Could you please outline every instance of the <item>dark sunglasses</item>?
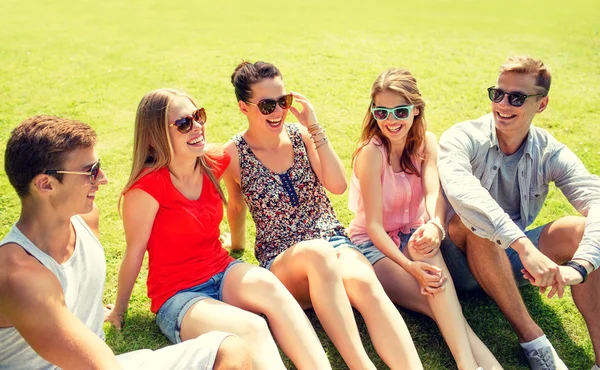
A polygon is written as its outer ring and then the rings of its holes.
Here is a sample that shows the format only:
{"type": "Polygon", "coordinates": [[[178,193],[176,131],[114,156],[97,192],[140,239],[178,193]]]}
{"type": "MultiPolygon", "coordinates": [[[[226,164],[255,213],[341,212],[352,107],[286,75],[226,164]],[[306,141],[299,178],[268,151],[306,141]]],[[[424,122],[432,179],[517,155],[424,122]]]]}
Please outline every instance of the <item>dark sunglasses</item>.
{"type": "Polygon", "coordinates": [[[264,115],[269,115],[275,111],[277,103],[283,109],[289,109],[293,102],[293,96],[292,93],[280,96],[277,100],[271,99],[264,99],[260,100],[257,104],[250,102],[245,103],[252,105],[257,106],[260,112],[264,115]]]}
{"type": "Polygon", "coordinates": [[[206,112],[204,108],[200,108],[193,112],[191,116],[188,116],[178,119],[173,123],[169,124],[169,126],[176,126],[177,130],[181,133],[185,134],[191,131],[193,127],[194,121],[198,122],[200,125],[204,125],[206,121],[207,115],[206,117],[206,112]]]}
{"type": "Polygon", "coordinates": [[[398,120],[403,120],[409,117],[411,112],[415,105],[409,105],[407,106],[400,106],[393,108],[388,108],[371,106],[371,112],[376,121],[384,121],[388,119],[390,113],[392,113],[394,117],[398,120]]]}
{"type": "Polygon", "coordinates": [[[505,92],[504,90],[493,87],[488,87],[488,95],[490,100],[495,103],[499,103],[503,100],[505,95],[508,95],[508,102],[511,106],[518,107],[522,106],[525,102],[527,98],[531,97],[542,96],[546,96],[546,93],[542,93],[529,95],[518,92],[505,92]]]}
{"type": "Polygon", "coordinates": [[[91,170],[86,172],[82,171],[76,171],[54,170],[48,170],[43,173],[47,175],[58,174],[69,174],[88,175],[90,178],[90,183],[94,184],[99,175],[101,167],[100,162],[99,160],[98,162],[94,163],[90,169],[91,170]]]}

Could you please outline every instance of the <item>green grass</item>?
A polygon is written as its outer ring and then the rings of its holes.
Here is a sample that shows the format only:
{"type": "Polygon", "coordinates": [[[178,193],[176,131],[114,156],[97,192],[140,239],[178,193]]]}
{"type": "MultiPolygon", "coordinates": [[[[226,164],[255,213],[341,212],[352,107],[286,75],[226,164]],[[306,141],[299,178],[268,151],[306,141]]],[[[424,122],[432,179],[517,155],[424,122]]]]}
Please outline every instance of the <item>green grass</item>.
{"type": "MultiPolygon", "coordinates": [[[[94,126],[100,137],[98,148],[110,180],[96,198],[101,210],[101,237],[106,250],[108,269],[105,302],[115,301],[116,277],[125,242],[115,203],[130,171],[135,107],[144,93],[159,87],[176,87],[191,93],[208,109],[210,142],[222,143],[246,126],[246,119],[238,112],[229,77],[240,60],[265,60],[275,63],[284,74],[287,89],[304,93],[313,103],[320,119],[348,170],[363,116],[367,108],[371,83],[380,72],[392,66],[409,68],[417,78],[426,101],[429,129],[438,135],[455,122],[485,114],[490,106],[484,90],[495,82],[497,68],[509,54],[530,54],[543,60],[554,70],[550,107],[535,120],[572,148],[594,174],[600,172],[598,89],[600,82],[600,9],[594,0],[507,2],[487,2],[471,0],[407,2],[397,1],[328,1],[307,0],[302,2],[186,1],[40,1],[3,0],[0,23],[0,145],[3,149],[11,129],[28,116],[43,113],[80,119],[94,126]]],[[[586,327],[570,298],[547,300],[531,287],[522,291],[531,310],[570,369],[588,369],[594,360],[586,327]]],[[[482,293],[461,296],[466,318],[507,369],[526,369],[515,334],[494,304],[482,293]]],[[[168,343],[155,326],[147,298],[143,271],[134,290],[126,329],[119,333],[107,327],[107,341],[117,353],[145,347],[157,348],[168,343]]],[[[455,369],[451,356],[434,323],[419,315],[402,310],[426,369],[455,369]]],[[[19,215],[19,202],[4,173],[0,171],[0,236],[5,234],[19,215]]],[[[553,190],[536,225],[575,212],[558,191],[553,190]]],[[[336,370],[346,367],[324,332],[313,313],[308,313],[336,370]]],[[[342,223],[348,224],[351,219],[346,195],[331,197],[342,223]]],[[[378,368],[385,368],[372,347],[363,320],[356,315],[365,345],[378,368]]],[[[255,262],[250,246],[242,255],[245,260],[255,262]]],[[[247,223],[250,243],[254,238],[253,223],[247,223]]]]}

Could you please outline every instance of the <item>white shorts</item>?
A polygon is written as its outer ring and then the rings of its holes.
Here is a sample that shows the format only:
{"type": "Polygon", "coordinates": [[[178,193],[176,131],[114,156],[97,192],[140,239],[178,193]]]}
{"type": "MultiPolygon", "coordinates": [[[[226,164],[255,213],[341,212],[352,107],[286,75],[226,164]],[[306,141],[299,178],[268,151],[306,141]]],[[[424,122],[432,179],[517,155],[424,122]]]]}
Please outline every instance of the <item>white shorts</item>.
{"type": "Polygon", "coordinates": [[[215,331],[213,331],[202,335],[197,338],[156,350],[144,349],[126,353],[116,356],[121,367],[125,370],[199,370],[212,370],[214,365],[219,348],[224,339],[232,334],[215,331]]]}

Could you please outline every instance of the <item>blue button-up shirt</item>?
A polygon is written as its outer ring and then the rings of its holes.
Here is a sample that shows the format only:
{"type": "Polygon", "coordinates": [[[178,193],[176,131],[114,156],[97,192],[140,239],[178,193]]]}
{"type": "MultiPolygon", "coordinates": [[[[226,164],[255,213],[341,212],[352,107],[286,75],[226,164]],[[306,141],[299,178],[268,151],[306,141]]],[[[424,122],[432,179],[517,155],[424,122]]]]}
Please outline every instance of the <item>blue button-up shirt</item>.
{"type": "Polygon", "coordinates": [[[518,164],[518,174],[517,179],[520,191],[521,204],[520,208],[521,220],[515,224],[488,192],[496,177],[501,165],[502,157],[497,138],[492,113],[473,120],[454,125],[441,136],[438,160],[438,168],[442,185],[446,196],[452,207],[451,212],[457,212],[463,223],[477,235],[492,241],[506,249],[518,238],[525,236],[524,231],[535,220],[541,209],[547,196],[549,183],[553,181],[571,203],[586,219],[584,235],[578,249],[573,258],[582,259],[590,262],[596,270],[600,265],[600,178],[589,173],[578,157],[563,144],[557,141],[548,131],[532,125],[527,136],[523,155],[518,164]]]}

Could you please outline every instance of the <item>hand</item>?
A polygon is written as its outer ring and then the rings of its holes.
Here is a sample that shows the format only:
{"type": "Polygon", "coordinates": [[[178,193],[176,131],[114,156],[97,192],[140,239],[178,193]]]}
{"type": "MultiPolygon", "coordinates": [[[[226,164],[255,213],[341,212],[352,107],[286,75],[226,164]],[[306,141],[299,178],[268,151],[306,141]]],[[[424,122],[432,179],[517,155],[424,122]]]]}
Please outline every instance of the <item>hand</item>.
{"type": "Polygon", "coordinates": [[[427,258],[435,255],[439,250],[441,241],[440,238],[441,237],[439,229],[435,225],[431,223],[427,223],[420,226],[413,234],[409,240],[409,247],[412,243],[413,250],[427,258]]]}
{"type": "Polygon", "coordinates": [[[219,240],[221,243],[223,248],[225,248],[229,250],[231,250],[232,244],[231,238],[231,234],[227,232],[224,232],[220,234],[219,240]]]}
{"type": "MultiPolygon", "coordinates": [[[[567,266],[559,266],[560,273],[563,278],[568,286],[580,284],[583,280],[583,279],[580,273],[571,267],[567,266]]],[[[548,294],[547,298],[552,298],[556,294],[558,290],[558,284],[555,282],[552,287],[548,294]]],[[[526,270],[522,268],[523,277],[531,282],[533,279],[532,275],[526,270]]],[[[559,299],[563,297],[559,295],[559,299]]]]}
{"type": "Polygon", "coordinates": [[[291,92],[296,101],[302,105],[302,111],[297,111],[299,110],[292,106],[289,109],[296,118],[298,119],[299,123],[308,128],[312,125],[318,123],[318,121],[312,105],[307,98],[300,94],[295,92],[291,92]]]}
{"type": "Polygon", "coordinates": [[[551,292],[553,296],[556,292],[552,291],[556,289],[560,298],[563,296],[566,282],[562,275],[558,265],[552,261],[535,247],[528,238],[523,237],[514,242],[511,247],[517,251],[522,262],[525,270],[528,274],[528,279],[532,285],[540,287],[540,291],[543,295],[548,287],[552,287],[551,292]]]}
{"type": "Polygon", "coordinates": [[[114,305],[112,304],[107,304],[104,308],[104,322],[110,322],[117,330],[121,330],[124,325],[124,314],[116,311],[114,309],[114,305]]]}
{"type": "Polygon", "coordinates": [[[447,279],[442,273],[442,269],[421,261],[410,261],[408,266],[407,271],[416,278],[421,288],[421,294],[428,296],[433,297],[435,293],[441,292],[445,290],[444,284],[447,279]]]}

